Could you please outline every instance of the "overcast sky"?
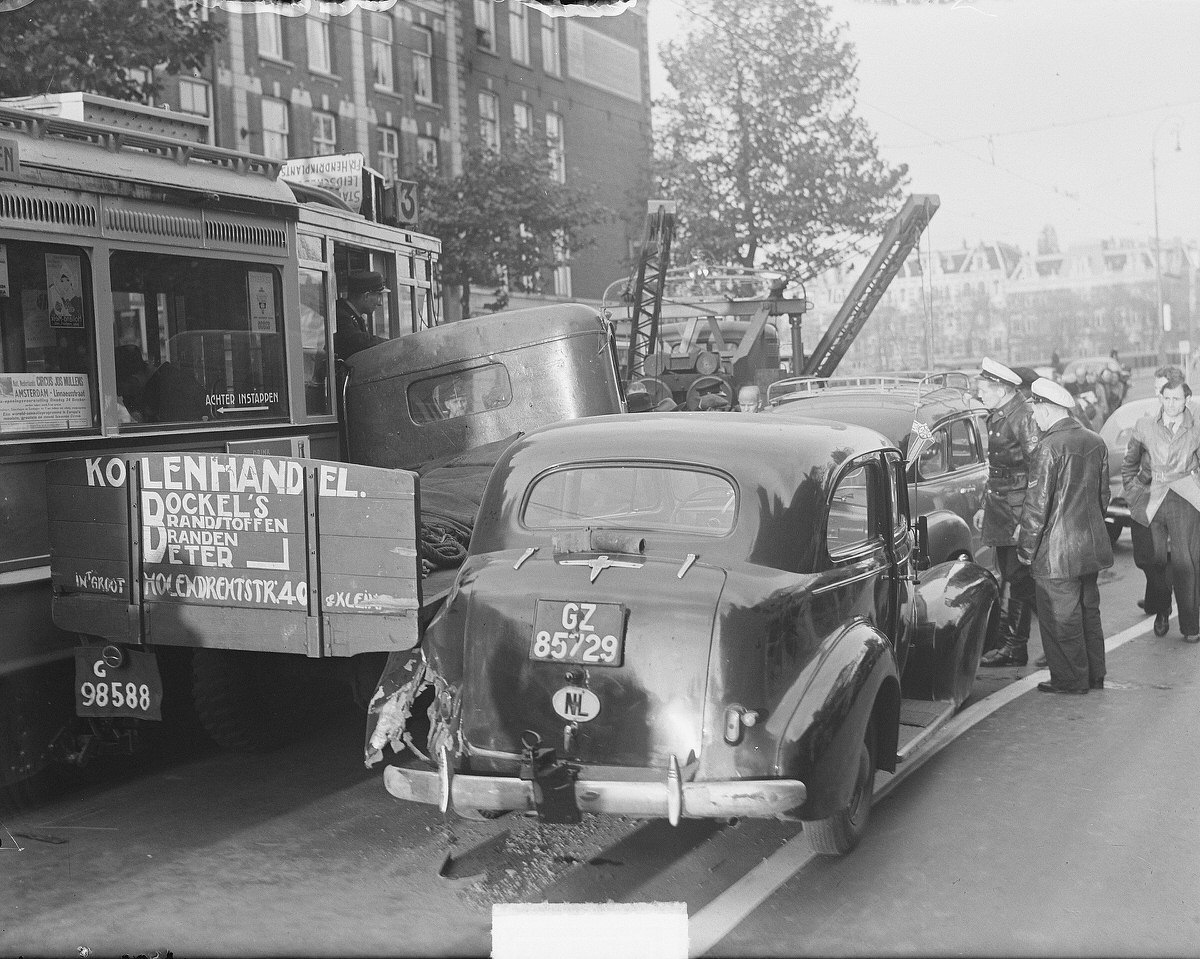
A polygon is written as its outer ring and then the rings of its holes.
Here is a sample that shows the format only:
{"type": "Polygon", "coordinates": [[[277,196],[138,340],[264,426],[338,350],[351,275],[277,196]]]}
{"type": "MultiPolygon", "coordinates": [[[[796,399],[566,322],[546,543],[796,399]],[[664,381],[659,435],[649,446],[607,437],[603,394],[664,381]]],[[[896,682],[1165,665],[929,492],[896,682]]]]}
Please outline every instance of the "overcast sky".
{"type": "MultiPolygon", "coordinates": [[[[1110,237],[1153,238],[1152,154],[1157,157],[1160,236],[1200,237],[1200,0],[962,0],[958,3],[884,5],[860,0],[825,0],[835,22],[848,24],[847,36],[858,50],[859,111],[876,132],[883,156],[890,162],[910,165],[910,192],[939,193],[942,205],[929,226],[932,245],[943,249],[982,239],[1002,239],[1033,252],[1043,225],[1054,225],[1061,245],[1110,237]]],[[[666,84],[656,56],[658,42],[678,33],[699,8],[685,0],[652,0],[649,10],[653,94],[658,97],[666,84]]]]}

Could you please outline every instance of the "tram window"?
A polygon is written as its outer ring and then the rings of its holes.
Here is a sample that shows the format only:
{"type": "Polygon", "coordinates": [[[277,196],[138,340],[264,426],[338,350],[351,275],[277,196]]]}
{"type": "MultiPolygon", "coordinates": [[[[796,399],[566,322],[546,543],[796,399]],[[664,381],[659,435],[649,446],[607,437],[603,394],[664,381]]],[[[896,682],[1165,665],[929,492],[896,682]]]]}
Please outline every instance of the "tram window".
{"type": "Polygon", "coordinates": [[[63,245],[0,241],[0,435],[13,433],[54,432],[92,428],[97,418],[93,307],[90,264],[84,249],[63,245]]]}
{"type": "Polygon", "coordinates": [[[268,265],[171,255],[122,251],[113,254],[110,261],[118,391],[130,423],[190,423],[283,417],[288,412],[281,333],[282,291],[277,269],[268,265]]]}
{"type": "Polygon", "coordinates": [[[325,273],[317,270],[301,268],[299,274],[300,310],[306,404],[306,410],[309,415],[329,414],[330,410],[328,375],[326,287],[325,273]]]}

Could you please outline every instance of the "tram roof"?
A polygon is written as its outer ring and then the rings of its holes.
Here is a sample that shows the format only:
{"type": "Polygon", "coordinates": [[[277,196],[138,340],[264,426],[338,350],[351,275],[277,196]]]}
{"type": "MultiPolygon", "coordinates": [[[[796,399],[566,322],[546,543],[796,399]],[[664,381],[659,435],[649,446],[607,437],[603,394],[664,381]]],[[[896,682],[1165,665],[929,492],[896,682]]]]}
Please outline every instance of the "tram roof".
{"type": "MultiPolygon", "coordinates": [[[[55,116],[0,104],[0,140],[10,139],[17,143],[19,165],[83,177],[99,177],[125,182],[297,207],[297,200],[287,183],[278,178],[283,161],[126,128],[55,116]]],[[[35,177],[32,182],[45,182],[35,177]]]]}

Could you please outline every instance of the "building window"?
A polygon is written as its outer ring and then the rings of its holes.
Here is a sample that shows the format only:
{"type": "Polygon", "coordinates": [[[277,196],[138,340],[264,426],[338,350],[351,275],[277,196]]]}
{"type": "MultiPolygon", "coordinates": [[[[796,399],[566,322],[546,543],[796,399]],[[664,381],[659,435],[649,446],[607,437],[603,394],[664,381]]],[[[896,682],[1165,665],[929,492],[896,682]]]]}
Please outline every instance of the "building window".
{"type": "Polygon", "coordinates": [[[418,163],[423,167],[435,170],[439,167],[439,148],[438,141],[432,137],[420,135],[417,138],[417,155],[418,163]]]}
{"type": "Polygon", "coordinates": [[[559,77],[561,70],[560,47],[558,21],[554,18],[543,12],[541,28],[542,64],[544,72],[559,77]]]}
{"type": "Polygon", "coordinates": [[[179,86],[180,111],[203,116],[209,116],[209,88],[207,82],[189,79],[181,79],[179,86]]]}
{"type": "Polygon", "coordinates": [[[371,51],[374,87],[386,90],[394,90],[393,59],[393,21],[388,14],[374,13],[372,17],[374,32],[371,43],[371,51]]]}
{"type": "Polygon", "coordinates": [[[496,53],[494,5],[492,0],[474,0],[474,17],[477,48],[496,53]]]}
{"type": "Polygon", "coordinates": [[[284,52],[282,22],[280,16],[273,11],[260,7],[256,12],[256,18],[259,54],[280,59],[284,58],[284,52]]]}
{"type": "Polygon", "coordinates": [[[381,126],[378,130],[378,150],[380,173],[388,180],[398,179],[400,172],[399,157],[400,157],[398,132],[394,129],[381,126]]]}
{"type": "Polygon", "coordinates": [[[261,107],[262,117],[263,154],[274,159],[286,159],[288,155],[289,120],[287,103],[282,100],[263,96],[261,107]]]}
{"type": "Polygon", "coordinates": [[[333,72],[330,37],[330,25],[327,14],[317,13],[310,13],[306,19],[306,27],[308,51],[308,64],[310,70],[329,74],[333,72]]]}
{"type": "Polygon", "coordinates": [[[497,96],[489,92],[483,91],[478,94],[479,128],[480,137],[486,148],[498,153],[500,149],[500,142],[498,116],[498,103],[497,96]]]}
{"type": "Polygon", "coordinates": [[[532,136],[533,120],[533,110],[530,104],[518,101],[513,104],[513,119],[514,131],[517,138],[526,138],[532,136]]]}
{"type": "Polygon", "coordinates": [[[572,297],[572,286],[571,269],[569,263],[569,252],[564,231],[559,231],[555,233],[554,244],[555,255],[561,264],[554,269],[554,292],[556,296],[565,297],[572,297]]]}
{"type": "Polygon", "coordinates": [[[563,123],[563,118],[558,114],[549,111],[546,115],[546,132],[547,144],[551,166],[551,174],[554,180],[559,183],[566,184],[565,145],[563,123]]]}
{"type": "Polygon", "coordinates": [[[314,155],[330,155],[336,153],[337,148],[336,135],[336,118],[334,114],[321,111],[314,111],[312,115],[313,121],[313,135],[312,139],[314,155]]]}
{"type": "Polygon", "coordinates": [[[525,5],[521,3],[509,3],[509,38],[511,58],[514,62],[525,65],[529,65],[529,44],[525,5]]]}
{"type": "Polygon", "coordinates": [[[433,49],[432,31],[426,28],[414,28],[413,70],[414,84],[414,95],[417,100],[425,102],[432,102],[434,98],[433,75],[432,67],[433,49]]]}

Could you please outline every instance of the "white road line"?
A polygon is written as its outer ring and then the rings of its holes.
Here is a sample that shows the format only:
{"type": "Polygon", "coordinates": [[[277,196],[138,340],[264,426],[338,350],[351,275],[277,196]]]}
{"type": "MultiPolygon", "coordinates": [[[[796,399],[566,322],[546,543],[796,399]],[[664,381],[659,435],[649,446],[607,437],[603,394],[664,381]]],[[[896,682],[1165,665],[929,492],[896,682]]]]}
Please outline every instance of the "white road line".
{"type": "MultiPolygon", "coordinates": [[[[702,956],[735,928],[777,889],[816,857],[801,832],[747,873],[712,901],[689,918],[689,956],[702,956]]],[[[897,772],[875,788],[874,801],[879,802],[925,762],[964,732],[1019,696],[1035,688],[1038,683],[1048,678],[1048,670],[1040,670],[1010,684],[981,700],[954,717],[929,738],[920,749],[901,764],[897,772]]],[[[1110,652],[1148,631],[1153,623],[1153,617],[1149,617],[1106,640],[1106,651],[1110,652]]]]}

